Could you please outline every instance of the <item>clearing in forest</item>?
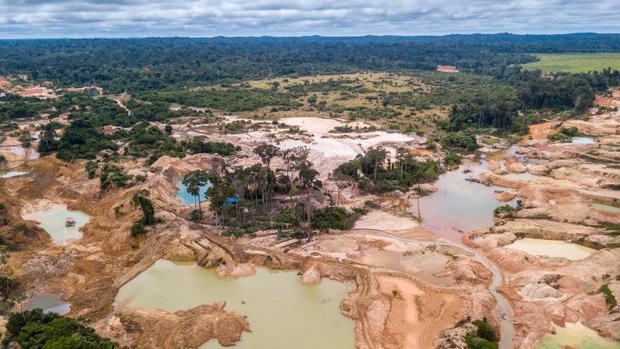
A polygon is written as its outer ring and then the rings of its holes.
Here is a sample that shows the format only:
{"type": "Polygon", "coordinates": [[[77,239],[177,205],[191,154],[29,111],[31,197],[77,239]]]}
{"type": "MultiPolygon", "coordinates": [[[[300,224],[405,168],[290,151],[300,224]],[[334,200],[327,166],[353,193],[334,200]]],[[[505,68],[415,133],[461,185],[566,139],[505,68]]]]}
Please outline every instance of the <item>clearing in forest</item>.
{"type": "Polygon", "coordinates": [[[584,73],[592,71],[601,71],[606,68],[620,69],[620,53],[573,53],[569,54],[536,54],[540,61],[525,64],[523,67],[528,70],[540,69],[544,72],[550,73],[555,72],[584,73]]]}

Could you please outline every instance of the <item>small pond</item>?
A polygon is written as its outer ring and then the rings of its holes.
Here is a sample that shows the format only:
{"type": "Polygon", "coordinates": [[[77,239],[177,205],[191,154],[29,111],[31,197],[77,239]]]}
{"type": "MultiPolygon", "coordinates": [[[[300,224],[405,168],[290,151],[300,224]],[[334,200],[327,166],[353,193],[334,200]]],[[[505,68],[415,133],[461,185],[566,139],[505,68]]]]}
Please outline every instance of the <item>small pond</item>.
{"type": "Polygon", "coordinates": [[[70,240],[79,239],[82,235],[79,229],[88,223],[88,216],[84,213],[80,211],[69,210],[66,205],[52,204],[40,210],[28,213],[22,215],[23,219],[37,221],[43,229],[47,231],[54,243],[61,243],[70,240]],[[67,218],[72,218],[75,222],[74,226],[67,227],[66,222],[67,218]]]}
{"type": "Polygon", "coordinates": [[[515,241],[511,244],[503,247],[523,251],[533,255],[544,257],[562,257],[571,260],[580,260],[586,258],[596,250],[589,248],[577,244],[554,240],[524,238],[515,241]]]}
{"type": "Polygon", "coordinates": [[[595,203],[591,205],[591,207],[597,210],[614,213],[620,213],[620,208],[608,205],[596,203],[595,203]]]}
{"type": "Polygon", "coordinates": [[[555,334],[545,336],[540,339],[537,348],[540,349],[562,349],[566,348],[587,349],[620,349],[620,342],[616,342],[603,338],[595,331],[579,323],[566,323],[564,327],[555,327],[555,334]]]}
{"type": "Polygon", "coordinates": [[[8,171],[10,172],[6,172],[0,173],[0,178],[5,179],[21,176],[27,174],[27,172],[13,171],[8,171]]]}
{"type": "MultiPolygon", "coordinates": [[[[504,189],[498,187],[485,185],[466,180],[472,178],[477,179],[481,173],[487,170],[487,161],[467,167],[462,167],[455,171],[451,171],[440,176],[436,184],[439,190],[420,199],[421,226],[426,229],[442,237],[452,240],[459,240],[459,232],[467,232],[492,226],[494,219],[493,209],[504,204],[496,198],[495,191],[504,189]]],[[[417,217],[417,208],[414,200],[411,211],[417,217]]],[[[510,203],[515,204],[516,200],[510,203]]]]}
{"type": "MultiPolygon", "coordinates": [[[[303,349],[323,348],[327,349],[354,348],[354,322],[340,314],[340,303],[350,288],[345,284],[326,279],[315,285],[303,285],[295,271],[275,271],[260,267],[255,275],[236,279],[218,277],[213,269],[205,269],[192,264],[159,260],[152,266],[125,285],[120,289],[115,302],[117,308],[125,306],[146,309],[159,309],[171,312],[190,309],[199,305],[225,301],[227,310],[231,310],[247,316],[252,332],[245,332],[234,348],[241,349],[257,348],[284,349],[292,348],[303,349]]],[[[217,341],[209,341],[201,348],[219,348],[217,341]]]]}
{"type": "MultiPolygon", "coordinates": [[[[176,183],[177,193],[176,197],[181,200],[184,205],[192,205],[196,204],[195,197],[187,192],[187,187],[181,182],[176,183]]],[[[199,188],[199,196],[202,203],[206,198],[206,194],[207,190],[212,186],[209,182],[208,184],[199,188]]]]}
{"type": "Polygon", "coordinates": [[[66,314],[70,312],[71,308],[70,304],[62,300],[58,296],[52,295],[34,295],[29,299],[23,307],[24,310],[32,310],[38,308],[42,309],[44,313],[57,313],[61,315],[66,314]]]}
{"type": "Polygon", "coordinates": [[[591,144],[595,143],[595,142],[594,138],[590,137],[577,136],[571,138],[571,143],[576,144],[591,144]]]}

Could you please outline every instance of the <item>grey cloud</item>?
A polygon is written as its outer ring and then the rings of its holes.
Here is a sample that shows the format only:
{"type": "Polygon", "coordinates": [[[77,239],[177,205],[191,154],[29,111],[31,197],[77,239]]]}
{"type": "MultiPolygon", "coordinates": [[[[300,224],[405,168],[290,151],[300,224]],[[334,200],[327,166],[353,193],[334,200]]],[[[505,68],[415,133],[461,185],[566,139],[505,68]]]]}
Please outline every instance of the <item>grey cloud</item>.
{"type": "Polygon", "coordinates": [[[258,0],[254,1],[240,0],[178,0],[0,0],[0,38],[25,37],[53,37],[58,36],[77,37],[116,36],[177,36],[296,35],[352,35],[383,34],[406,35],[481,32],[550,33],[587,31],[606,32],[620,32],[620,0],[459,0],[258,0]]]}

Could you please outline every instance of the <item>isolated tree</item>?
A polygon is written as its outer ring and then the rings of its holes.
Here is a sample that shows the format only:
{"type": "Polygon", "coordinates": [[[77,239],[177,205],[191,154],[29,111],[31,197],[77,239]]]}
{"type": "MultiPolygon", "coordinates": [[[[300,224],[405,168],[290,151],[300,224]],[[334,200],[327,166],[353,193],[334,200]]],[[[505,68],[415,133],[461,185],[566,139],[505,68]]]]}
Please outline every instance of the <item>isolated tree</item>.
{"type": "Polygon", "coordinates": [[[209,175],[204,171],[200,170],[196,170],[188,173],[183,177],[182,182],[186,187],[188,193],[194,197],[195,203],[197,202],[199,213],[200,220],[202,218],[201,202],[200,193],[200,188],[206,186],[209,182],[209,175]]]}
{"type": "Polygon", "coordinates": [[[156,222],[155,218],[155,214],[154,207],[151,200],[149,199],[150,193],[147,189],[141,189],[136,191],[133,196],[131,202],[132,206],[140,206],[143,213],[142,224],[145,225],[151,225],[156,222]]]}
{"type": "Polygon", "coordinates": [[[261,162],[268,168],[270,168],[270,163],[273,157],[274,157],[278,154],[279,150],[279,148],[273,145],[264,143],[258,146],[254,149],[254,153],[258,155],[261,159],[261,162]]]}

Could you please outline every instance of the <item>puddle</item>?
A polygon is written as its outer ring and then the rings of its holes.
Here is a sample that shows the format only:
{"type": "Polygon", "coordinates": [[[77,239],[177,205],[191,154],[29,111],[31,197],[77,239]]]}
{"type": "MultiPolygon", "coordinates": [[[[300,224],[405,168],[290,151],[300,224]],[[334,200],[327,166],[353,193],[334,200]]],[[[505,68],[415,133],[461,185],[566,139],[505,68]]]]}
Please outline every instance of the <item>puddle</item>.
{"type": "Polygon", "coordinates": [[[27,220],[37,221],[44,230],[46,230],[51,237],[54,243],[62,243],[67,241],[81,238],[82,235],[79,229],[88,223],[88,216],[84,213],[80,211],[68,210],[65,205],[50,203],[44,208],[30,213],[22,214],[22,217],[27,220]],[[73,218],[75,221],[75,225],[68,227],[66,225],[67,218],[73,218]]]}
{"type": "Polygon", "coordinates": [[[23,310],[33,310],[37,308],[42,309],[44,313],[57,313],[61,315],[66,314],[70,312],[71,308],[70,304],[62,300],[58,296],[52,295],[34,295],[29,299],[23,307],[23,310]]]}
{"type": "MultiPolygon", "coordinates": [[[[115,302],[116,309],[123,306],[147,309],[159,309],[171,312],[190,309],[199,305],[225,301],[227,310],[231,310],[247,316],[252,332],[244,332],[239,342],[234,347],[238,349],[255,348],[286,349],[290,348],[303,349],[326,348],[326,349],[355,348],[354,322],[342,315],[339,308],[341,301],[350,288],[345,284],[326,279],[315,285],[303,285],[294,271],[274,271],[260,267],[253,276],[236,279],[219,278],[212,269],[205,269],[192,264],[159,260],[152,266],[125,285],[120,289],[115,302]]],[[[221,348],[216,341],[209,341],[200,348],[221,348]]]]}
{"type": "MultiPolygon", "coordinates": [[[[192,205],[196,204],[194,196],[187,192],[187,187],[182,183],[180,182],[176,184],[177,192],[176,197],[180,199],[184,205],[192,205]]],[[[206,200],[206,194],[207,190],[211,187],[210,183],[206,185],[199,188],[199,196],[202,202],[206,200]]]]}
{"type": "MultiPolygon", "coordinates": [[[[467,232],[492,226],[494,221],[494,216],[493,212],[495,208],[504,204],[496,198],[495,191],[504,189],[497,187],[484,185],[466,180],[470,178],[476,178],[487,169],[486,160],[481,163],[468,167],[469,172],[465,173],[463,167],[440,176],[436,184],[438,191],[420,199],[421,226],[426,229],[442,237],[455,241],[460,240],[459,232],[467,232]]],[[[417,217],[417,204],[413,200],[411,211],[417,217]]]]}
{"type": "Polygon", "coordinates": [[[591,144],[595,143],[595,142],[594,138],[590,137],[586,137],[578,136],[576,137],[572,137],[571,139],[571,143],[576,144],[591,144]]]}
{"type": "Polygon", "coordinates": [[[529,253],[529,254],[544,257],[563,257],[572,260],[580,260],[586,258],[596,250],[579,245],[562,241],[541,239],[523,238],[516,241],[509,245],[504,246],[504,247],[522,251],[529,253]]]}
{"type": "Polygon", "coordinates": [[[597,210],[614,213],[620,213],[620,208],[608,205],[596,203],[595,203],[591,205],[591,207],[597,210]]]}
{"type": "Polygon", "coordinates": [[[386,268],[411,274],[431,284],[438,286],[449,286],[455,283],[454,279],[447,277],[439,277],[435,275],[443,271],[449,262],[451,258],[441,253],[420,253],[410,254],[384,250],[380,249],[374,249],[370,250],[366,250],[358,257],[353,257],[352,259],[364,264],[386,268]]]}
{"type": "Polygon", "coordinates": [[[537,349],[562,349],[567,348],[590,349],[620,349],[620,342],[616,342],[608,340],[602,337],[595,331],[579,323],[566,323],[564,327],[555,326],[555,334],[545,336],[540,339],[538,344],[537,349]]]}
{"type": "Polygon", "coordinates": [[[7,172],[0,174],[0,178],[5,179],[21,176],[27,174],[27,172],[12,171],[8,171],[10,172],[7,172]]]}

